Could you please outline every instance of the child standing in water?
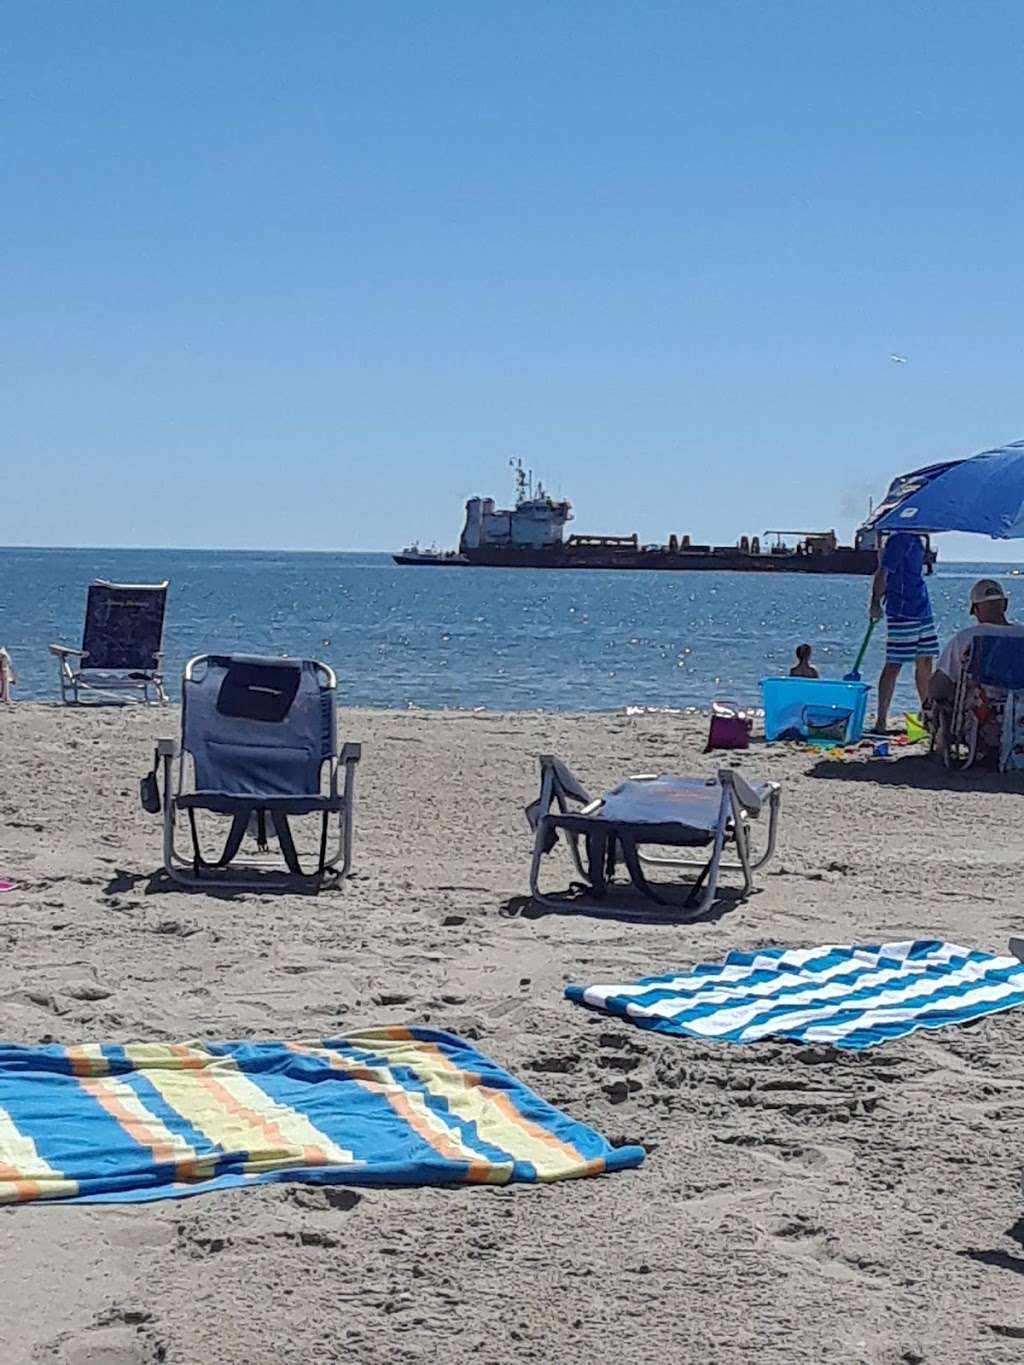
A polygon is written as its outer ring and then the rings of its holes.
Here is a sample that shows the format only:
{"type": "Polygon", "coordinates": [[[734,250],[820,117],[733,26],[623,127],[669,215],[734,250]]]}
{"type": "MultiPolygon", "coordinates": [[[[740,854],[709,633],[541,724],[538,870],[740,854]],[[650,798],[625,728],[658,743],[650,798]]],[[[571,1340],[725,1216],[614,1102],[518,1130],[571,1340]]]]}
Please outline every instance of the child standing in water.
{"type": "Polygon", "coordinates": [[[813,679],[819,679],[819,672],[810,662],[812,650],[809,644],[804,643],[797,646],[796,651],[796,664],[790,669],[790,676],[813,679]]]}

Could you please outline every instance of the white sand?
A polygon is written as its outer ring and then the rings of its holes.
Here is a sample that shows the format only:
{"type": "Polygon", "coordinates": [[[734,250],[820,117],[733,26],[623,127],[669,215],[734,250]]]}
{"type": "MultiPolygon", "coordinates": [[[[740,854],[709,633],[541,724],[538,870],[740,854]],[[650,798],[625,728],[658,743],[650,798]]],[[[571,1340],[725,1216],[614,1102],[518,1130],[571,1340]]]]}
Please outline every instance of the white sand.
{"type": "Polygon", "coordinates": [[[754,898],[692,926],[649,925],[523,912],[530,842],[521,808],[535,793],[535,754],[559,752],[595,790],[631,771],[707,771],[702,723],[670,716],[612,717],[346,712],[344,737],[362,740],[355,878],[339,893],[228,899],[170,891],[149,879],[159,863],[160,823],[139,809],[136,789],[158,733],[175,733],[175,711],[69,711],[21,703],[0,711],[0,869],[19,889],[0,898],[0,1034],[20,1043],[324,1035],[371,1022],[426,1022],[461,1033],[607,1138],[644,1142],[651,1155],[637,1172],[540,1188],[374,1191],[279,1186],[134,1207],[25,1207],[0,1210],[2,1365],[41,1360],[86,1365],[419,1361],[504,1365],[504,1361],[863,1362],[886,1365],[1019,1361],[1024,1350],[1024,1156],[1024,1014],[1013,1012],[850,1056],[768,1042],[748,1049],[660,1038],[567,1004],[564,982],[652,973],[756,944],[892,939],[928,934],[996,951],[1023,928],[1024,785],[994,776],[949,778],[921,760],[817,767],[807,755],[754,748],[741,766],[785,782],[781,854],[754,898]]]}

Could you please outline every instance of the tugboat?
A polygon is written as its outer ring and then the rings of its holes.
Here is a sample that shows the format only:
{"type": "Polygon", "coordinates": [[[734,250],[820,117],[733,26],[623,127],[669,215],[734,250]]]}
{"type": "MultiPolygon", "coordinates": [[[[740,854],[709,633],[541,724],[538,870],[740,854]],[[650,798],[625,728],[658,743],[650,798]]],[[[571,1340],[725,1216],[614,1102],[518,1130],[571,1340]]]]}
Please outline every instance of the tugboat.
{"type": "Polygon", "coordinates": [[[518,460],[510,462],[515,472],[516,500],[512,509],[499,509],[492,498],[473,497],[466,504],[466,516],[457,551],[421,550],[416,543],[392,557],[395,563],[404,566],[695,571],[791,572],[824,574],[873,575],[878,565],[878,537],[868,524],[857,530],[854,546],[841,546],[834,530],[815,532],[766,531],[762,536],[741,536],[734,546],[718,546],[692,543],[689,535],[670,535],[666,543],[641,545],[636,535],[562,535],[566,524],[574,518],[570,501],[551,497],[518,460]]]}

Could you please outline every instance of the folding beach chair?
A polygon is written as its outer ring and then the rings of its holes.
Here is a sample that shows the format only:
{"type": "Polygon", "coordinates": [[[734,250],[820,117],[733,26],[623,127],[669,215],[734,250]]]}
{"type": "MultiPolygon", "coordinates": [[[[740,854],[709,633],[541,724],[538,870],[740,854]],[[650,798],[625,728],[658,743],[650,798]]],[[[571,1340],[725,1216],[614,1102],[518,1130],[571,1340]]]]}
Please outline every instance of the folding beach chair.
{"type": "MultiPolygon", "coordinates": [[[[270,838],[276,838],[287,870],[276,879],[289,887],[316,888],[347,876],[351,862],[355,766],[362,754],[359,743],[346,743],[338,753],[335,703],[336,677],[328,666],[317,661],[243,656],[205,655],[190,659],[183,673],[181,741],[159,740],[156,761],[163,769],[164,867],[181,885],[259,889],[268,886],[266,859],[254,858],[235,871],[231,867],[247,835],[254,837],[261,853],[266,853],[270,838]],[[319,855],[314,871],[302,870],[289,822],[292,816],[319,815],[319,855]],[[231,821],[220,856],[209,861],[201,849],[197,811],[226,816],[231,821]],[[181,814],[188,819],[192,856],[183,858],[176,847],[176,825],[181,814]],[[337,819],[337,846],[327,854],[332,817],[337,819]]],[[[161,804],[155,771],[143,780],[143,803],[147,810],[158,811],[161,804]]]]}
{"type": "Polygon", "coordinates": [[[0,645],[0,704],[9,704],[13,703],[12,689],[17,683],[17,676],[10,653],[4,647],[0,645]]]}
{"type": "Polygon", "coordinates": [[[933,703],[930,709],[930,724],[933,747],[940,751],[947,767],[957,770],[969,769],[980,757],[997,755],[1000,768],[1024,766],[1024,758],[1012,751],[1020,747],[1022,738],[1005,732],[1020,729],[1019,716],[1024,715],[1024,636],[985,634],[975,636],[962,664],[953,701],[949,704],[933,703]]]}
{"type": "Polygon", "coordinates": [[[551,755],[540,756],[541,785],[539,798],[526,811],[535,835],[530,877],[530,893],[539,903],[563,910],[573,904],[544,895],[539,886],[541,860],[563,835],[586,893],[600,903],[592,907],[600,910],[621,859],[636,890],[657,906],[670,904],[647,880],[643,865],[694,869],[699,873],[681,910],[683,919],[701,916],[716,899],[720,871],[741,871],[744,897],[754,889],[753,873],[766,864],[775,851],[781,796],[779,784],[768,782],[749,783],[733,769],[723,768],[714,779],[667,776],[636,776],[593,801],[563,762],[551,755]],[[749,826],[768,808],[767,844],[763,853],[754,860],[749,826]],[[643,845],[707,851],[696,857],[642,855],[643,845]],[[727,844],[735,851],[735,860],[722,860],[727,844]]]}
{"type": "Polygon", "coordinates": [[[155,700],[167,703],[161,672],[161,651],[168,582],[151,585],[129,585],[96,581],[89,586],[82,646],[78,649],[52,643],[48,650],[58,658],[61,695],[64,704],[79,703],[80,693],[119,694],[141,693],[141,700],[148,702],[152,690],[155,700]],[[81,660],[77,668],[68,662],[74,656],[81,660]]]}

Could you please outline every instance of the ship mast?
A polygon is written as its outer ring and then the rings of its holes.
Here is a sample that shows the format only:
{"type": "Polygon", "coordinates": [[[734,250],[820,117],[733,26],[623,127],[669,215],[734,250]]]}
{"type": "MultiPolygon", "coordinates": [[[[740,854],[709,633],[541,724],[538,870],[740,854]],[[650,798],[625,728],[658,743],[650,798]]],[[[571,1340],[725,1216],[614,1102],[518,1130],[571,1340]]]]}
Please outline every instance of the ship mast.
{"type": "Polygon", "coordinates": [[[516,505],[517,507],[532,499],[533,487],[532,469],[528,471],[524,469],[521,459],[513,458],[508,461],[510,467],[515,470],[516,505]]]}

